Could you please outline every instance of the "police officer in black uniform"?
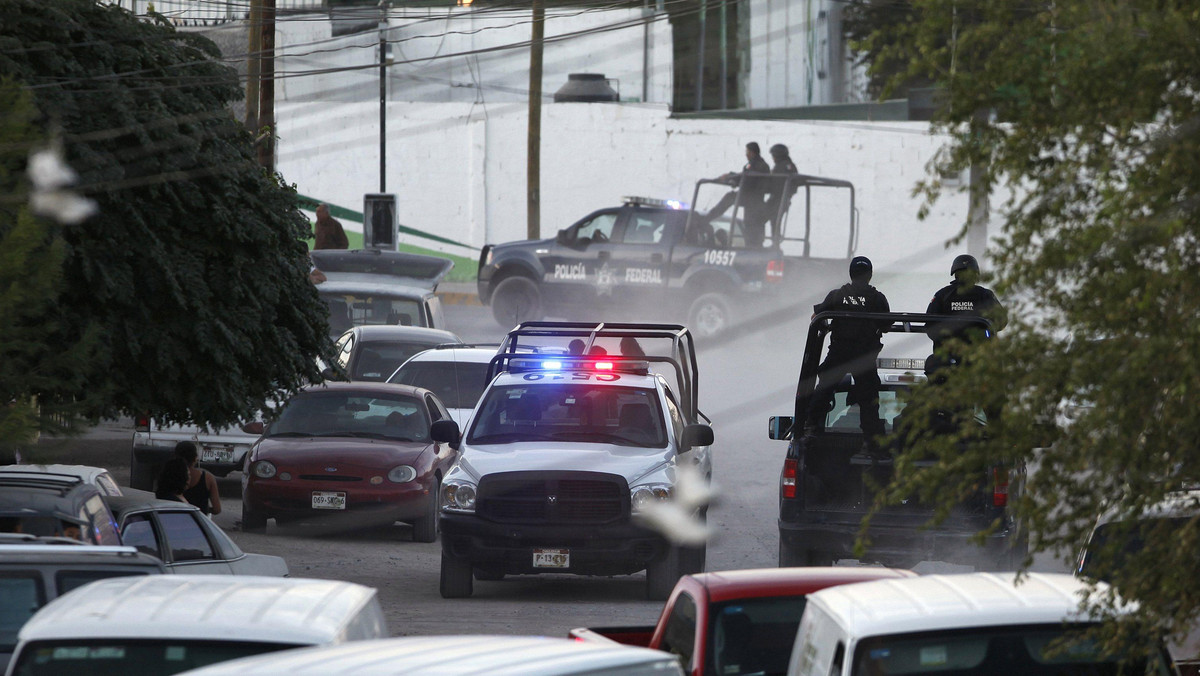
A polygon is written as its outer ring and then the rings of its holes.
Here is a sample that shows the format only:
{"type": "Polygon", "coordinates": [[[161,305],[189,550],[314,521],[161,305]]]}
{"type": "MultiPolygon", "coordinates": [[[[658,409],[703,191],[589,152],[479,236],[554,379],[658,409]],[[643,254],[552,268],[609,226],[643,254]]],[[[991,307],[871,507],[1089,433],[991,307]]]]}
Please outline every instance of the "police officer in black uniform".
{"type": "MultiPolygon", "coordinates": [[[[980,268],[977,260],[972,255],[962,254],[954,259],[950,271],[955,280],[937,291],[926,310],[926,314],[956,317],[983,317],[990,320],[992,330],[998,331],[1004,328],[1007,322],[1006,311],[992,290],[979,285],[980,268]]],[[[947,340],[954,338],[969,342],[986,336],[986,332],[977,324],[947,320],[939,323],[928,333],[934,344],[935,360],[940,363],[946,360],[957,361],[957,356],[945,354],[942,348],[947,340]]]]}
{"type": "Polygon", "coordinates": [[[704,222],[709,223],[721,215],[736,202],[742,206],[744,216],[743,231],[746,248],[761,248],[765,238],[765,225],[768,215],[764,201],[768,187],[767,182],[771,168],[762,157],[758,142],[750,142],[745,145],[747,162],[743,167],[741,172],[728,172],[715,179],[739,189],[728,192],[704,215],[704,222]]]}
{"type": "Polygon", "coordinates": [[[768,149],[773,161],[770,193],[766,203],[766,211],[771,224],[771,236],[775,246],[779,246],[781,238],[782,221],[780,207],[785,214],[798,187],[794,181],[788,182],[800,173],[791,158],[787,146],[783,144],[775,144],[768,149]]]}
{"type": "MultiPolygon", "coordinates": [[[[878,322],[841,318],[832,320],[828,353],[818,370],[818,381],[809,403],[807,414],[796,421],[806,420],[807,434],[823,430],[825,417],[832,408],[834,392],[838,384],[848,375],[853,378],[848,397],[858,402],[861,427],[867,439],[867,450],[874,450],[874,439],[883,434],[885,428],[877,410],[880,382],[876,368],[876,360],[882,347],[881,337],[883,328],[878,322]]],[[[850,283],[831,291],[822,302],[814,306],[814,313],[834,311],[885,313],[891,310],[885,295],[869,284],[874,270],[871,261],[866,256],[856,256],[849,265],[850,283]]]]}

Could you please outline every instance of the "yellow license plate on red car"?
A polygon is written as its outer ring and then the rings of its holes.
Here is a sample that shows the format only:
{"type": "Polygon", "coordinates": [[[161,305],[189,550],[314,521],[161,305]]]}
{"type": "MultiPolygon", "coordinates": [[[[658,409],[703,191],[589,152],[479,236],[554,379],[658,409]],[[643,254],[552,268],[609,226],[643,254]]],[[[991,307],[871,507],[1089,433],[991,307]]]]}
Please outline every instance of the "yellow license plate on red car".
{"type": "Polygon", "coordinates": [[[312,491],[312,509],[321,509],[344,510],[346,506],[346,493],[342,492],[316,491],[312,491]]]}
{"type": "Polygon", "coordinates": [[[568,549],[534,549],[532,566],[536,568],[569,568],[570,564],[570,555],[568,549]]]}

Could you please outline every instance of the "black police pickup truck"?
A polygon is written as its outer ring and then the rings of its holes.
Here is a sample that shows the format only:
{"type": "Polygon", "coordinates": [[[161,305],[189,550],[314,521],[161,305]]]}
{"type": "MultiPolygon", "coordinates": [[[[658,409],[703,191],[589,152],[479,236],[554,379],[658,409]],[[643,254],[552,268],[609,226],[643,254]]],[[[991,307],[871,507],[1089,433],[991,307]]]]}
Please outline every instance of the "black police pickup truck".
{"type": "MultiPolygon", "coordinates": [[[[823,346],[833,320],[843,317],[890,322],[883,336],[885,351],[905,344],[903,334],[926,333],[943,317],[923,314],[822,312],[813,318],[808,332],[796,398],[796,418],[780,416],[770,418],[769,438],[790,441],[780,477],[779,512],[779,566],[828,566],[840,558],[853,558],[856,538],[873,503],[875,486],[884,486],[892,479],[894,451],[906,450],[902,433],[897,435],[907,399],[906,392],[924,381],[925,358],[879,358],[876,369],[880,378],[879,414],[884,424],[884,457],[870,457],[859,422],[859,408],[849,393],[848,381],[839,385],[822,429],[806,429],[806,437],[798,433],[814,389],[823,346]]],[[[1009,491],[1018,492],[1022,472],[996,465],[976,483],[976,492],[958,504],[939,524],[931,525],[935,509],[914,499],[883,508],[872,516],[867,534],[870,545],[865,560],[907,569],[924,560],[955,562],[996,570],[1011,570],[1026,554],[1025,536],[1008,512],[1009,491]],[[1002,525],[979,545],[973,537],[998,520],[1002,525]]],[[[979,410],[975,416],[984,434],[987,417],[979,410]]],[[[933,461],[917,460],[917,466],[933,461]]]]}
{"type": "Polygon", "coordinates": [[[683,320],[697,337],[713,337],[769,307],[777,310],[780,301],[803,302],[808,282],[840,278],[856,247],[857,223],[853,186],[850,182],[813,176],[744,173],[734,185],[719,179],[698,181],[691,206],[672,201],[627,196],[621,206],[597,210],[559,232],[555,238],[483,246],[477,282],[480,299],[491,306],[496,319],[504,328],[550,315],[574,318],[605,316],[614,320],[683,320]],[[745,182],[756,179],[773,185],[763,207],[748,209],[742,204],[745,182]],[[785,223],[794,199],[797,213],[804,213],[803,234],[788,238],[785,223]],[[814,219],[823,223],[814,231],[814,219]]]}

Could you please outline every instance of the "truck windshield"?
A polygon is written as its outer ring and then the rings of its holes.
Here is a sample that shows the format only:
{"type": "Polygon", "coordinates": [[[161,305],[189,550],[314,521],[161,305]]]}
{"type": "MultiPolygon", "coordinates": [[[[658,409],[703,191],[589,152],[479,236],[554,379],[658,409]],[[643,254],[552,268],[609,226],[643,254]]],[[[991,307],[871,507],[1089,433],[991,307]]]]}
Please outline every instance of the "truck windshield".
{"type": "Polygon", "coordinates": [[[647,388],[565,384],[531,386],[520,385],[495,387],[490,390],[478,410],[468,438],[470,444],[500,444],[527,441],[563,441],[663,448],[667,442],[664,420],[655,390],[647,388]]]}
{"type": "Polygon", "coordinates": [[[1087,674],[1091,676],[1117,676],[1127,674],[1169,674],[1168,668],[1160,653],[1149,660],[1128,658],[1123,655],[1105,654],[1096,643],[1085,637],[1086,626],[1054,624],[975,628],[873,637],[863,640],[856,649],[853,675],[858,676],[948,674],[1021,674],[1025,676],[1045,676],[1065,674],[1087,674]]]}
{"type": "Polygon", "coordinates": [[[167,676],[216,663],[269,652],[299,647],[293,644],[176,639],[143,640],[135,639],[97,639],[87,640],[37,641],[23,646],[13,673],[22,676],[87,676],[103,674],[139,674],[143,676],[167,676]]]}
{"type": "Polygon", "coordinates": [[[728,675],[771,674],[786,673],[791,650],[806,603],[806,596],[797,596],[744,599],[713,606],[709,616],[711,624],[706,652],[710,663],[705,673],[728,675]]]}

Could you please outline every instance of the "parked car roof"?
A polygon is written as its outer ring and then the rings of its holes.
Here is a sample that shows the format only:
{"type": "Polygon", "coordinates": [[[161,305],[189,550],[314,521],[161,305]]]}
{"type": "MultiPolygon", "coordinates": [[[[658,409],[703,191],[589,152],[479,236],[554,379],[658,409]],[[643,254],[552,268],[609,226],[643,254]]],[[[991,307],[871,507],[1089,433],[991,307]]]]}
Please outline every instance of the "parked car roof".
{"type": "Polygon", "coordinates": [[[85,483],[96,486],[103,495],[122,495],[121,490],[106,468],[84,465],[56,464],[15,464],[0,466],[0,472],[54,473],[76,476],[82,479],[85,483]]]}
{"type": "Polygon", "coordinates": [[[412,637],[353,642],[329,647],[291,650],[221,663],[186,673],[190,676],[211,676],[285,674],[292,676],[343,674],[404,675],[486,674],[490,676],[560,676],[603,673],[611,676],[641,674],[668,675],[682,673],[676,657],[668,653],[645,648],[574,641],[561,638],[475,635],[412,637]]]}
{"type": "Polygon", "coordinates": [[[370,249],[342,250],[322,249],[312,251],[311,256],[315,265],[332,281],[354,275],[379,276],[403,280],[407,283],[434,288],[454,266],[453,261],[441,257],[405,252],[370,249]]]}
{"type": "Polygon", "coordinates": [[[818,603],[855,635],[861,636],[928,631],[943,629],[1026,624],[1054,624],[1066,621],[1090,621],[1089,617],[1080,614],[1079,605],[1088,584],[1068,574],[1029,573],[1019,584],[1014,584],[1015,573],[976,573],[953,575],[930,575],[904,579],[885,580],[833,587],[809,595],[809,604],[818,603]]]}
{"type": "Polygon", "coordinates": [[[98,638],[178,638],[249,641],[306,645],[327,643],[338,639],[347,621],[375,599],[375,589],[348,582],[299,578],[207,575],[164,575],[100,580],[80,588],[47,605],[26,623],[19,633],[21,641],[98,638]]]}
{"type": "Polygon", "coordinates": [[[908,570],[876,567],[812,567],[749,569],[704,573],[692,575],[696,583],[705,588],[711,601],[716,602],[751,598],[809,594],[831,586],[871,581],[890,577],[895,578],[916,577],[916,573],[908,570]]]}
{"type": "Polygon", "coordinates": [[[412,340],[424,340],[432,345],[461,342],[460,338],[452,332],[447,330],[416,326],[384,325],[360,325],[348,329],[347,332],[354,332],[365,342],[412,340]]]}

